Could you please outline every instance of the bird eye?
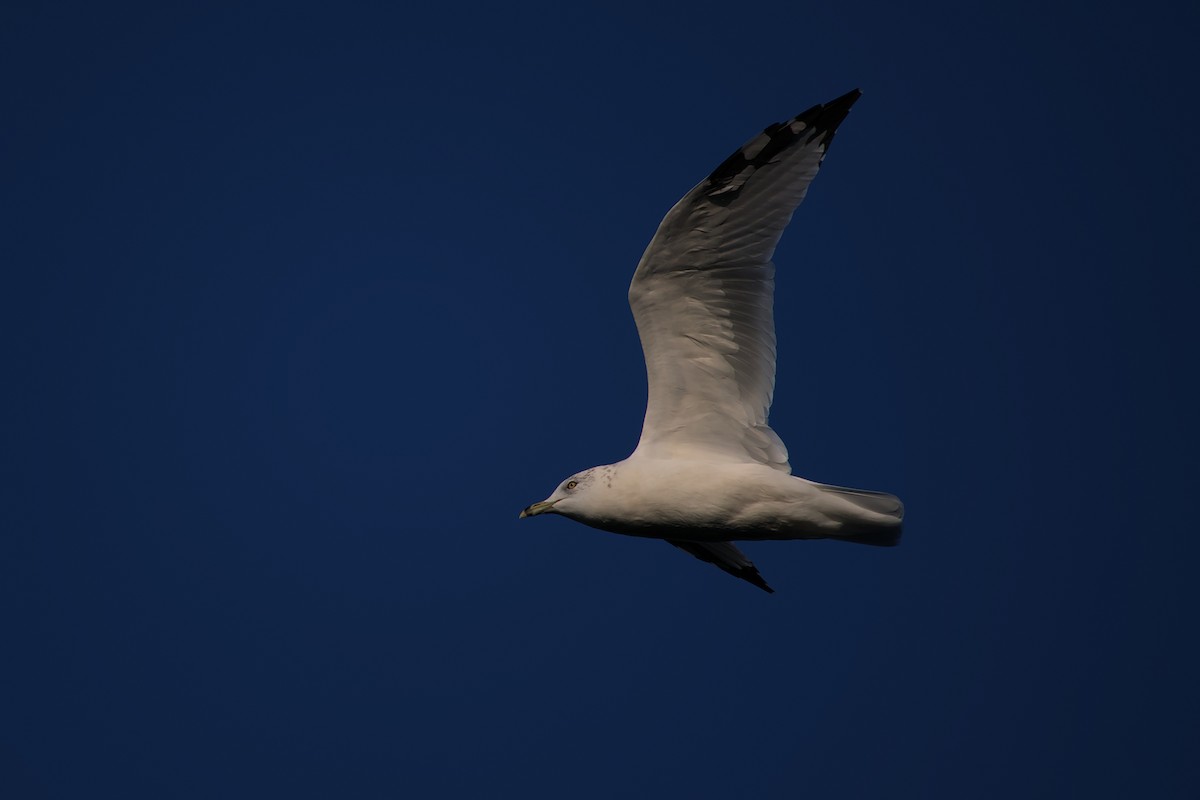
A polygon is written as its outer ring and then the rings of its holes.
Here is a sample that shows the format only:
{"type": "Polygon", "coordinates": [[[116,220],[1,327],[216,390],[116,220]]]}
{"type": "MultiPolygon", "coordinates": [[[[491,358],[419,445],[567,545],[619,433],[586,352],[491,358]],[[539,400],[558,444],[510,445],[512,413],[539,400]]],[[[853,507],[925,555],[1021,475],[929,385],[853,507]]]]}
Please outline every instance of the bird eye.
{"type": "Polygon", "coordinates": [[[570,480],[566,485],[566,489],[572,490],[578,486],[578,482],[574,480],[570,480]]]}

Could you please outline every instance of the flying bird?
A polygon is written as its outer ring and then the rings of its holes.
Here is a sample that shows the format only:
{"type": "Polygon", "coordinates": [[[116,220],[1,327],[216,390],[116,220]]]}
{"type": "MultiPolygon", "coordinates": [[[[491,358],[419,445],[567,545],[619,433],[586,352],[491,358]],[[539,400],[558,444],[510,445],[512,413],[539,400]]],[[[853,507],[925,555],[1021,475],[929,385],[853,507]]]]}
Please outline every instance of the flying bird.
{"type": "Polygon", "coordinates": [[[856,89],[826,104],[814,106],[786,122],[771,125],[718,166],[667,213],[636,267],[628,295],[642,345],[648,376],[648,402],[639,444],[626,460],[577,472],[563,481],[549,497],[522,510],[521,518],[554,512],[600,530],[662,540],[768,592],[773,592],[751,560],[732,542],[748,540],[832,539],[887,547],[899,543],[904,505],[892,494],[820,484],[792,475],[786,446],[767,423],[775,382],[776,342],[773,318],[774,266],[771,259],[782,234],[817,173],[836,130],[862,92],[856,89]]]}

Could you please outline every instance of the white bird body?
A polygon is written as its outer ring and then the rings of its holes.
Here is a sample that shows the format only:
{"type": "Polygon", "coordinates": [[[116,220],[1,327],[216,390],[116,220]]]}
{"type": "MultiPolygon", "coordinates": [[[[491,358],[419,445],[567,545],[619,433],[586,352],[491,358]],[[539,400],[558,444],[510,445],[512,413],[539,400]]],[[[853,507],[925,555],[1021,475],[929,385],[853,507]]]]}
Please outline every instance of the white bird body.
{"type": "Polygon", "coordinates": [[[852,539],[866,535],[899,535],[901,506],[894,496],[821,485],[758,463],[684,460],[649,458],[636,453],[624,461],[590,469],[573,476],[547,500],[554,504],[554,512],[594,528],[633,536],[708,542],[740,540],[843,538],[852,539]],[[577,484],[572,490],[564,487],[573,480],[577,484]]]}
{"type": "Polygon", "coordinates": [[[772,125],[733,154],[687,194],[665,216],[636,269],[628,294],[647,362],[648,400],[641,438],[635,452],[623,462],[585,470],[563,481],[550,497],[523,510],[521,517],[553,512],[605,531],[663,540],[771,592],[753,564],[732,542],[742,540],[832,538],[880,546],[899,542],[904,507],[894,495],[825,485],[792,476],[787,448],[767,423],[775,382],[776,343],[773,317],[774,265],[771,260],[778,241],[817,173],[835,131],[861,93],[855,90],[829,103],[815,106],[785,123],[772,125]]]}

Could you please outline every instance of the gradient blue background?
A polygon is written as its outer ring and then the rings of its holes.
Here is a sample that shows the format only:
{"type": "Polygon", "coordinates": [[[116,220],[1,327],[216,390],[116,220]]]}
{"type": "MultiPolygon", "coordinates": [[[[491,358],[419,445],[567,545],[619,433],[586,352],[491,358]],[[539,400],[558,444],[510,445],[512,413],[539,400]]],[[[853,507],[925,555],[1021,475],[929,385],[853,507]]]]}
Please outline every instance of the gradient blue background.
{"type": "Polygon", "coordinates": [[[3,408],[0,556],[0,787],[5,798],[422,797],[1193,797],[1198,782],[1196,412],[1198,14],[1193,3],[790,3],[470,6],[410,12],[400,4],[235,6],[6,3],[0,13],[3,408]],[[857,86],[865,90],[777,253],[780,368],[773,420],[804,477],[897,492],[908,506],[904,544],[890,550],[808,541],[746,545],[778,593],[771,597],[659,543],[602,534],[557,518],[518,521],[517,512],[575,470],[625,457],[635,444],[644,406],[644,364],[624,295],[635,263],[665,210],[757,130],[857,86]]]}

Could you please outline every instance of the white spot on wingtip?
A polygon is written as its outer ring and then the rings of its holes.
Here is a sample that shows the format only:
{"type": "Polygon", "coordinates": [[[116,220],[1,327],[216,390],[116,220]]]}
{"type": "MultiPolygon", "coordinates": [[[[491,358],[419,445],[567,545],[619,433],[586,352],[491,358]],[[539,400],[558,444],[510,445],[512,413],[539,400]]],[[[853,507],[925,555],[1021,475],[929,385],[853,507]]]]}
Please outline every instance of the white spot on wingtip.
{"type": "Polygon", "coordinates": [[[742,150],[742,156],[748,160],[752,160],[763,150],[770,140],[770,137],[764,133],[748,144],[742,150]]]}

